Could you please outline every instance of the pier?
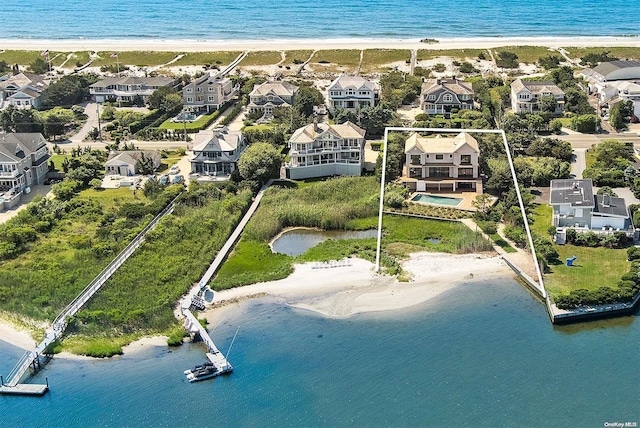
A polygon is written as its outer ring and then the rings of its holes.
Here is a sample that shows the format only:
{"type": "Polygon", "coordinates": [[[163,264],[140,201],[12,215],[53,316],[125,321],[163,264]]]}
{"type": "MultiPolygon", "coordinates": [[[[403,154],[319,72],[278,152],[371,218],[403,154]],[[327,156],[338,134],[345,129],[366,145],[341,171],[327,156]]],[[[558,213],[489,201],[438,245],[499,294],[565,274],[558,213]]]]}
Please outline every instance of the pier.
{"type": "Polygon", "coordinates": [[[43,356],[48,353],[49,346],[57,340],[61,338],[67,326],[67,319],[74,316],[131,255],[140,246],[148,232],[153,229],[164,216],[173,212],[175,202],[175,198],[121,251],[85,288],[69,305],[63,309],[53,322],[43,341],[39,343],[33,351],[27,351],[16,364],[7,378],[7,383],[2,377],[2,383],[0,387],[0,394],[27,395],[42,395],[49,390],[48,380],[46,385],[19,383],[31,367],[35,374],[47,360],[42,360],[43,356]]]}
{"type": "Polygon", "coordinates": [[[185,317],[184,326],[187,332],[191,334],[197,334],[202,340],[208,350],[207,357],[214,365],[219,373],[225,373],[233,371],[233,366],[229,363],[227,359],[218,349],[206,330],[188,308],[183,308],[182,312],[185,317]]]}

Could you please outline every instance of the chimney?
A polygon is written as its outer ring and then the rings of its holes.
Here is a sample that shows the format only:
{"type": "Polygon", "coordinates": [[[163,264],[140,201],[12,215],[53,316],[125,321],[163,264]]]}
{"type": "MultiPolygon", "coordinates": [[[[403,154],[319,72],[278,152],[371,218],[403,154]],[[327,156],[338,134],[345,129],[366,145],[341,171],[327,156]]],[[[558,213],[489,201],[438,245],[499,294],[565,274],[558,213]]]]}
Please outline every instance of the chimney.
{"type": "Polygon", "coordinates": [[[19,66],[18,64],[14,64],[14,66],[12,68],[13,75],[16,75],[20,73],[19,66]]]}
{"type": "Polygon", "coordinates": [[[612,196],[604,194],[606,195],[603,195],[603,207],[610,207],[611,201],[611,197],[612,196]]]}
{"type": "Polygon", "coordinates": [[[318,133],[318,121],[317,116],[318,115],[314,114],[314,118],[313,122],[314,128],[314,132],[318,133]]]}

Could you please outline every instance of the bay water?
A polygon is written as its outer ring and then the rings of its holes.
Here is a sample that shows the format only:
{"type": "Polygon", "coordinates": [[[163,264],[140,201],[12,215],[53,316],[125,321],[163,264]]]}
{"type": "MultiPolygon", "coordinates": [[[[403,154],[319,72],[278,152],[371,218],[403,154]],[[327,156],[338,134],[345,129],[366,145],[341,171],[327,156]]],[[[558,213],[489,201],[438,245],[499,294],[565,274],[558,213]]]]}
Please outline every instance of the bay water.
{"type": "MultiPolygon", "coordinates": [[[[427,303],[403,310],[355,315],[345,319],[327,318],[266,298],[242,302],[211,335],[225,353],[239,325],[240,329],[229,357],[236,370],[230,375],[190,385],[181,371],[205,361],[202,344],[186,344],[179,348],[153,347],[124,356],[103,360],[81,360],[54,358],[33,381],[42,383],[47,376],[52,390],[42,398],[0,396],[0,419],[3,427],[204,426],[313,427],[317,426],[478,427],[603,427],[606,422],[640,422],[640,324],[637,316],[565,326],[552,326],[543,305],[513,279],[497,279],[491,283],[472,283],[455,289],[427,303]]],[[[0,341],[0,373],[7,373],[23,352],[0,341]]]]}

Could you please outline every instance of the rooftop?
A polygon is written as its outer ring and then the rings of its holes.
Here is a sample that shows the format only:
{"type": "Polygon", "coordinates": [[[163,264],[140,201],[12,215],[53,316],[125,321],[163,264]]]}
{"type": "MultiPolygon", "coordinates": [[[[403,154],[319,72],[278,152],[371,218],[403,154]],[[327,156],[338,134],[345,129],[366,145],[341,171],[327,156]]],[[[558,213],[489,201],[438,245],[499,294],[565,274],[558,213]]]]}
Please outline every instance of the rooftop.
{"type": "Polygon", "coordinates": [[[569,204],[573,207],[594,207],[593,183],[591,179],[560,179],[560,180],[551,180],[551,186],[550,205],[569,204]]]}

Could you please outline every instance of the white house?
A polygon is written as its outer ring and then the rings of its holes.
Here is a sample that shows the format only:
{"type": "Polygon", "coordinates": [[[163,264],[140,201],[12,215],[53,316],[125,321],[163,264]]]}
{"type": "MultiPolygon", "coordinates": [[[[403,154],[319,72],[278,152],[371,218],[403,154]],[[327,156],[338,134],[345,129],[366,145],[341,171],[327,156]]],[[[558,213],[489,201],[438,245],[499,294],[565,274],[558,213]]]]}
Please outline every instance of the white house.
{"type": "Polygon", "coordinates": [[[16,73],[18,74],[0,76],[0,105],[6,103],[18,109],[38,108],[42,103],[44,97],[44,93],[49,85],[45,80],[43,76],[29,73],[16,73]]]}
{"type": "Polygon", "coordinates": [[[249,95],[249,102],[247,106],[249,112],[260,112],[267,117],[271,116],[274,108],[279,107],[292,107],[295,96],[299,88],[291,83],[282,81],[268,81],[256,86],[249,95]]]}
{"type": "Polygon", "coordinates": [[[169,86],[174,86],[178,84],[180,79],[161,76],[151,77],[123,76],[125,77],[112,77],[101,80],[89,86],[90,93],[96,102],[100,103],[111,100],[118,102],[132,102],[137,95],[145,102],[150,95],[156,90],[162,87],[169,86]]]}
{"type": "Polygon", "coordinates": [[[579,232],[592,231],[598,233],[611,233],[615,231],[624,231],[629,235],[633,235],[633,228],[627,207],[623,198],[600,195],[594,195],[592,181],[591,179],[563,179],[551,181],[550,205],[553,207],[552,223],[557,229],[556,242],[565,243],[567,229],[573,229],[579,232]]]}
{"type": "Polygon", "coordinates": [[[616,60],[618,61],[604,62],[592,69],[585,69],[579,73],[584,79],[591,83],[598,82],[609,82],[619,80],[635,80],[640,79],[640,61],[632,61],[616,60]]]}
{"type": "Polygon", "coordinates": [[[188,160],[191,164],[191,173],[200,175],[227,179],[231,173],[237,169],[237,163],[240,156],[246,147],[243,134],[240,132],[229,131],[226,127],[210,133],[202,132],[194,135],[193,156],[188,160]]]}
{"type": "Polygon", "coordinates": [[[131,176],[140,172],[140,163],[150,159],[153,165],[153,170],[157,170],[161,164],[161,157],[157,151],[112,151],[109,155],[106,163],[105,164],[105,171],[106,175],[114,175],[131,176]]]}
{"type": "Polygon", "coordinates": [[[365,130],[350,122],[338,125],[332,125],[325,123],[313,123],[296,130],[289,140],[289,154],[290,160],[285,166],[286,177],[290,179],[304,179],[318,177],[340,175],[357,176],[361,175],[364,163],[365,130]]]}
{"type": "Polygon", "coordinates": [[[25,188],[37,184],[42,184],[46,177],[48,170],[47,161],[50,157],[44,137],[39,133],[12,133],[6,134],[0,133],[0,190],[4,191],[9,190],[14,190],[19,193],[25,188]]]}
{"type": "Polygon", "coordinates": [[[511,85],[511,105],[513,113],[537,113],[541,111],[539,103],[541,97],[553,96],[555,100],[555,110],[551,113],[560,114],[564,111],[565,95],[563,91],[553,82],[539,81],[524,81],[520,79],[516,79],[511,85]]]}
{"type": "Polygon", "coordinates": [[[444,191],[448,192],[469,191],[482,192],[482,181],[479,175],[479,148],[476,139],[467,133],[462,132],[454,137],[445,137],[440,134],[429,138],[421,136],[417,133],[413,133],[405,142],[405,150],[406,160],[404,170],[400,181],[412,191],[444,191]]]}
{"type": "Polygon", "coordinates": [[[421,107],[426,114],[434,115],[436,114],[449,115],[452,109],[465,110],[472,110],[474,105],[473,100],[474,93],[471,84],[457,79],[427,79],[422,83],[421,96],[421,107]]]}
{"type": "Polygon", "coordinates": [[[238,93],[239,86],[234,86],[230,78],[220,78],[207,73],[202,76],[185,85],[182,91],[184,108],[188,111],[205,111],[209,113],[218,109],[220,106],[229,101],[238,93]]]}
{"type": "Polygon", "coordinates": [[[371,81],[360,76],[355,76],[342,74],[331,83],[328,88],[328,106],[331,113],[337,108],[342,109],[353,110],[376,106],[379,96],[379,91],[376,85],[371,81]]]}

